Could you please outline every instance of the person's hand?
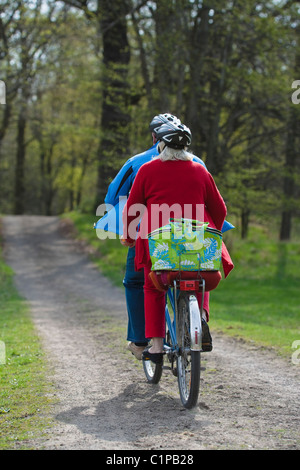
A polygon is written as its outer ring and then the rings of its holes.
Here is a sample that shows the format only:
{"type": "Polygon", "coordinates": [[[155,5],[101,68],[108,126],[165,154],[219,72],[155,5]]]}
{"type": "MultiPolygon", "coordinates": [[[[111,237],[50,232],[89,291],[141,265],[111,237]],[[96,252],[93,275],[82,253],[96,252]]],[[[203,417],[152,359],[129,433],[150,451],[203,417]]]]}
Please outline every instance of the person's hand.
{"type": "Polygon", "coordinates": [[[121,236],[120,239],[120,241],[123,246],[130,247],[130,248],[135,246],[135,241],[127,240],[122,237],[124,236],[121,236]]]}

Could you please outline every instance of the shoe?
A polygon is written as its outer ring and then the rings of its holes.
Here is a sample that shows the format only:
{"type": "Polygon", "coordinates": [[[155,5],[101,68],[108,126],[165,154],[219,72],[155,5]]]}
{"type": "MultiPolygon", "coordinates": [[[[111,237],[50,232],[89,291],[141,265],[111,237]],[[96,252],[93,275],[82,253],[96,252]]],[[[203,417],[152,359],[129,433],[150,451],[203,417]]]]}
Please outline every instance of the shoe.
{"type": "Polygon", "coordinates": [[[212,351],[213,348],[212,343],[212,338],[210,334],[209,328],[207,323],[202,317],[202,351],[204,352],[208,352],[212,351]]]}
{"type": "Polygon", "coordinates": [[[127,346],[127,348],[138,360],[142,360],[142,354],[145,348],[145,346],[138,346],[133,342],[129,342],[127,346]]]}
{"type": "Polygon", "coordinates": [[[149,360],[154,363],[157,364],[162,364],[163,362],[163,357],[164,353],[152,353],[147,349],[146,348],[143,352],[142,357],[143,360],[149,360]]]}

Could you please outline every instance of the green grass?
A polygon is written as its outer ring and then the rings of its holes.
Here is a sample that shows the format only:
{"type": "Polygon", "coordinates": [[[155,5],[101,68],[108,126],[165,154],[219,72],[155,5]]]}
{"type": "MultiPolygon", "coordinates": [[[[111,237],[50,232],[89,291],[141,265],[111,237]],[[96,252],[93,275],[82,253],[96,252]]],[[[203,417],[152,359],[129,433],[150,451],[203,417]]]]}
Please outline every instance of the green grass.
{"type": "MultiPolygon", "coordinates": [[[[290,357],[293,353],[292,344],[295,340],[300,340],[300,270],[300,241],[290,242],[279,242],[272,234],[257,225],[250,228],[248,240],[240,240],[238,230],[231,231],[224,235],[224,239],[230,251],[235,267],[227,279],[223,279],[218,288],[211,293],[210,310],[210,324],[212,330],[219,330],[246,340],[253,341],[260,345],[273,348],[280,354],[290,357]]],[[[119,240],[99,240],[93,228],[93,224],[98,218],[94,216],[76,213],[72,213],[65,216],[72,219],[81,237],[86,240],[96,248],[97,252],[95,259],[100,269],[116,284],[121,286],[124,274],[127,250],[120,244],[119,240]]]]}
{"type": "Polygon", "coordinates": [[[286,356],[291,356],[293,351],[291,347],[293,342],[300,339],[300,292],[299,288],[300,278],[299,266],[300,262],[300,242],[280,242],[258,227],[253,227],[250,232],[249,239],[245,241],[240,240],[237,234],[229,232],[226,238],[235,266],[235,268],[211,295],[211,326],[232,335],[254,341],[264,346],[275,348],[278,352],[286,356]]]}
{"type": "Polygon", "coordinates": [[[46,378],[47,368],[41,345],[33,325],[26,303],[18,294],[13,284],[13,272],[3,261],[0,252],[0,339],[1,343],[0,384],[0,450],[30,448],[28,441],[41,436],[46,426],[50,424],[46,416],[46,411],[52,402],[51,396],[51,385],[46,378]]]}

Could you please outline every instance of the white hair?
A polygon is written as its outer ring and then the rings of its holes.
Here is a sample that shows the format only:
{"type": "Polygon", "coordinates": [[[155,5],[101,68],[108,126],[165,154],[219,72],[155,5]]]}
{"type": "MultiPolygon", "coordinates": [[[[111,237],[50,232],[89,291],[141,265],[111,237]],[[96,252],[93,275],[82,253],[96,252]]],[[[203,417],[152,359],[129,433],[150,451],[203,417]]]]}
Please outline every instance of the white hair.
{"type": "Polygon", "coordinates": [[[191,160],[193,159],[193,155],[189,152],[186,151],[186,147],[182,149],[174,149],[165,145],[164,142],[160,142],[159,147],[158,145],[160,153],[158,157],[161,161],[180,160],[186,161],[191,160]]]}

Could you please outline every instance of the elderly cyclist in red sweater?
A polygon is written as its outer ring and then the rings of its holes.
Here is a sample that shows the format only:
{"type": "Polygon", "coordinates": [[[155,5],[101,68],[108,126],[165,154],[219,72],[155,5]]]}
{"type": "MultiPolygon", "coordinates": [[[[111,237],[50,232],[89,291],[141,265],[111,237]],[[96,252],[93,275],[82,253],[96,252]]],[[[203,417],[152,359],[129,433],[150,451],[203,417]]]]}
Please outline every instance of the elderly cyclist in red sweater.
{"type": "MultiPolygon", "coordinates": [[[[135,266],[137,270],[144,268],[145,278],[144,290],[145,308],[145,334],[147,338],[152,338],[152,346],[149,350],[144,352],[144,357],[158,363],[162,360],[163,348],[163,339],[165,335],[165,293],[157,290],[152,283],[149,277],[151,266],[147,236],[149,232],[168,223],[171,211],[162,211],[158,214],[156,209],[163,206],[174,209],[172,216],[176,217],[185,217],[185,207],[189,208],[188,218],[196,219],[199,205],[204,208],[204,222],[208,222],[211,227],[221,230],[226,216],[226,207],[211,175],[204,167],[192,161],[192,154],[186,151],[191,142],[191,130],[180,123],[173,122],[161,126],[157,133],[157,138],[161,141],[159,145],[160,155],[155,159],[143,165],[138,172],[133,185],[126,205],[123,214],[124,231],[123,236],[125,243],[130,244],[136,243],[135,266]]],[[[226,276],[233,266],[229,255],[224,245],[222,257],[224,271],[226,276]]],[[[211,350],[211,338],[207,324],[204,319],[205,325],[203,343],[209,342],[207,350],[211,350]]],[[[206,319],[208,322],[209,306],[209,293],[205,293],[204,306],[207,315],[206,319]]],[[[201,300],[201,293],[197,299],[201,300]]]]}

